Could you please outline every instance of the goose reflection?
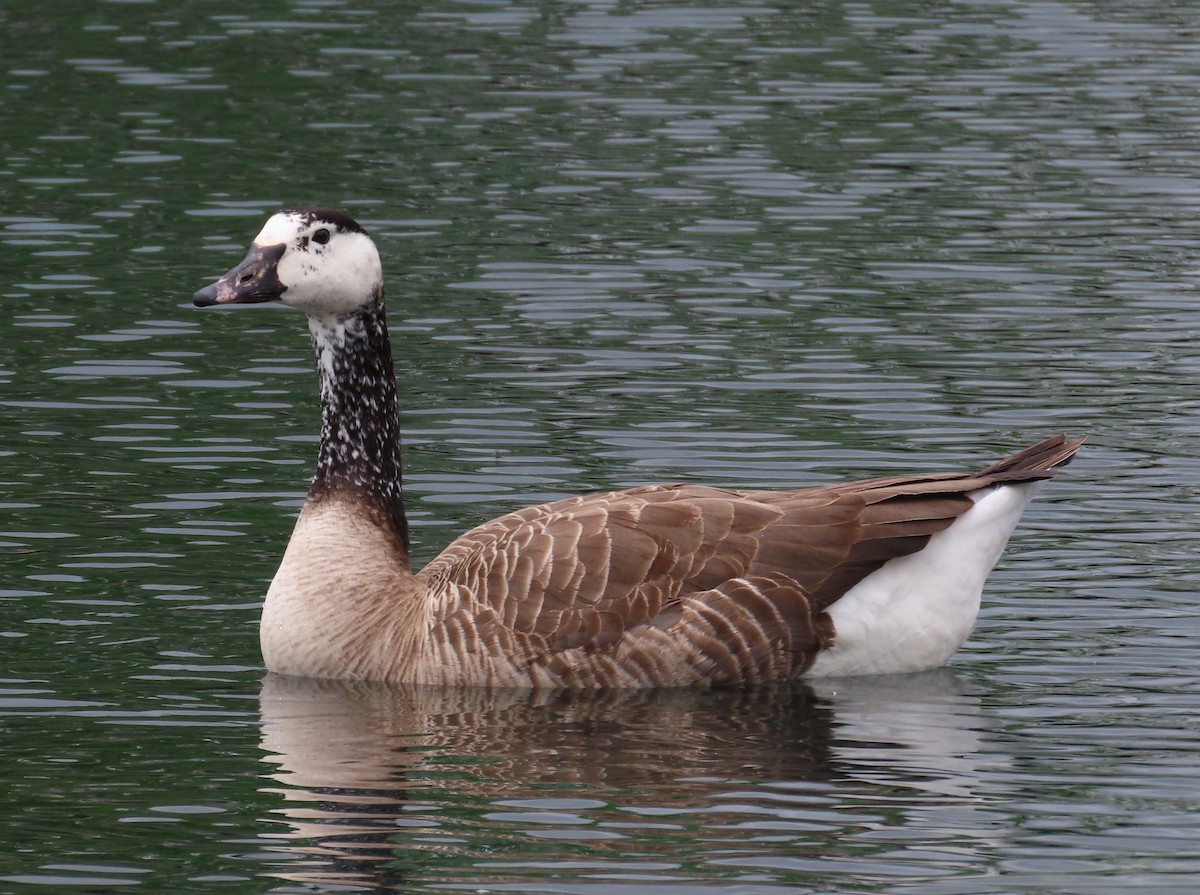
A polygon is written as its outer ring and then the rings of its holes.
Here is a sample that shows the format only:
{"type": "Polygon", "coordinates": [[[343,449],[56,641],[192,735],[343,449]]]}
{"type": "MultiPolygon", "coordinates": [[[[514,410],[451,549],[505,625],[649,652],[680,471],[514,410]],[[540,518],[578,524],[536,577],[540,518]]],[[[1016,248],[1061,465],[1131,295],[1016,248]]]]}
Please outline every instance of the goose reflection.
{"type": "Polygon", "coordinates": [[[702,860],[717,839],[744,845],[753,829],[787,830],[790,816],[819,800],[828,830],[805,835],[837,836],[839,822],[828,820],[828,805],[854,793],[845,821],[853,826],[865,792],[883,783],[968,799],[976,785],[972,764],[981,753],[978,701],[963,694],[957,675],[945,669],[925,674],[842,682],[730,691],[639,691],[582,693],[405,687],[267,676],[261,690],[262,743],[270,786],[286,828],[270,834],[274,876],[319,891],[406,891],[432,876],[452,885],[521,878],[533,863],[658,858],[657,873],[702,860]]]}

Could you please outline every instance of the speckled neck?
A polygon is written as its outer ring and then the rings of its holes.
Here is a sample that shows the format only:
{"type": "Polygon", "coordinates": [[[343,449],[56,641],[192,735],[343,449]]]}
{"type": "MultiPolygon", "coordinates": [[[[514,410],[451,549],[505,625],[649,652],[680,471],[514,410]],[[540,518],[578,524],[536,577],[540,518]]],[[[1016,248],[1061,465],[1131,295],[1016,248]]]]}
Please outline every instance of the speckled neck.
{"type": "Polygon", "coordinates": [[[409,545],[408,528],[403,505],[401,450],[395,377],[383,302],[383,291],[380,285],[367,308],[346,318],[310,318],[309,323],[320,381],[322,425],[319,455],[308,499],[317,502],[335,496],[362,502],[364,510],[377,517],[380,524],[390,528],[397,537],[407,558],[409,545]]]}

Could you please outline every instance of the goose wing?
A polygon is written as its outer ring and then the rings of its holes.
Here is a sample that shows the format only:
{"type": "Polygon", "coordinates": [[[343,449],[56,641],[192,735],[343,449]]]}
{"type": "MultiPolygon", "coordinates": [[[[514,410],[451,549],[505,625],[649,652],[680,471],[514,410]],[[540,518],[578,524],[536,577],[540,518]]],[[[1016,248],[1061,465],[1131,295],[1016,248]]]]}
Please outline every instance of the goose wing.
{"type": "MultiPolygon", "coordinates": [[[[491,520],[461,536],[419,574],[434,592],[447,592],[446,615],[468,608],[474,617],[538,639],[548,651],[601,646],[617,641],[626,630],[656,619],[675,598],[742,574],[758,552],[760,533],[785,514],[783,510],[735,492],[692,485],[662,485],[572,498],[526,509],[491,520]]],[[[829,550],[821,541],[836,541],[831,560],[842,552],[851,532],[835,536],[813,530],[812,551],[829,550]]]]}
{"type": "MultiPolygon", "coordinates": [[[[725,664],[766,663],[774,640],[790,658],[789,674],[807,667],[834,636],[825,610],[864,577],[892,559],[911,554],[974,505],[968,494],[998,483],[1046,478],[1079,448],[1059,436],[974,474],[940,474],[885,478],[791,491],[732,491],[687,484],[660,485],[577,497],[528,508],[487,522],[460,537],[419,574],[431,593],[440,594],[440,617],[447,625],[476,627],[467,639],[489,643],[487,649],[540,660],[565,651],[597,652],[625,640],[627,644],[685,627],[709,641],[709,653],[723,642],[738,641],[749,651],[740,661],[728,656],[725,664]]],[[[747,678],[746,668],[730,670],[729,676],[747,678]]]]}
{"type": "Polygon", "coordinates": [[[746,493],[687,485],[664,485],[579,497],[524,509],[481,525],[457,539],[420,574],[431,593],[440,594],[442,625],[462,631],[457,640],[488,653],[540,660],[567,651],[595,652],[618,643],[633,631],[638,641],[661,639],[656,632],[686,630],[694,648],[707,655],[706,665],[727,665],[732,680],[765,663],[778,670],[783,649],[789,674],[806,667],[833,638],[824,610],[853,585],[888,560],[920,549],[932,534],[947,527],[973,504],[965,494],[989,483],[973,476],[864,482],[856,488],[826,487],[798,491],[746,493]],[[745,641],[754,655],[738,660],[718,654],[722,642],[745,641]]]}

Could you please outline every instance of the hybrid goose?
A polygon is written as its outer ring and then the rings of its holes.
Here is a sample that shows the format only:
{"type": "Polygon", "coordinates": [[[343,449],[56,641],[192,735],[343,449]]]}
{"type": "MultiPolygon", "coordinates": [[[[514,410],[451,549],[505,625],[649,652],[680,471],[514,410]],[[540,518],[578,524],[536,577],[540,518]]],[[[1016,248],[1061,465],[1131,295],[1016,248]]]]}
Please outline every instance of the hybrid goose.
{"type": "Polygon", "coordinates": [[[593,688],[746,685],[810,675],[855,675],[923,670],[942,664],[963,644],[975,624],[983,585],[1025,508],[1044,482],[1072,459],[1083,440],[1051,437],[977,472],[890,477],[790,491],[736,491],[689,484],[664,484],[566,499],[505,514],[462,535],[420,572],[412,572],[403,500],[396,384],[385,316],[382,270],[377,249],[362,226],[338,210],[286,209],[269,218],[240,265],[194,295],[196,306],[277,301],[307,313],[320,383],[322,427],[315,475],[263,607],[260,634],[265,665],[273,672],[307,677],[457,685],[593,688]]]}

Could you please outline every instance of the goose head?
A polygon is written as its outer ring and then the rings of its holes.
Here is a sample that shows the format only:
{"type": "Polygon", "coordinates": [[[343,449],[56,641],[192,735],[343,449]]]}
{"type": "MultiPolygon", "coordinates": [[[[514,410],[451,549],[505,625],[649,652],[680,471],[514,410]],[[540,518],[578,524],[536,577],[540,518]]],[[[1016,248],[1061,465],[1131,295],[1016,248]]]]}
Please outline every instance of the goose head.
{"type": "Polygon", "coordinates": [[[382,268],[377,248],[362,226],[345,214],[325,207],[285,209],[273,215],[259,232],[242,262],[211,284],[196,292],[193,299],[196,306],[277,302],[302,310],[312,319],[344,319],[382,301],[382,268]]]}

